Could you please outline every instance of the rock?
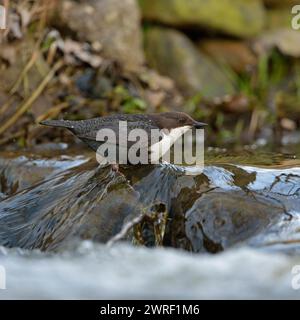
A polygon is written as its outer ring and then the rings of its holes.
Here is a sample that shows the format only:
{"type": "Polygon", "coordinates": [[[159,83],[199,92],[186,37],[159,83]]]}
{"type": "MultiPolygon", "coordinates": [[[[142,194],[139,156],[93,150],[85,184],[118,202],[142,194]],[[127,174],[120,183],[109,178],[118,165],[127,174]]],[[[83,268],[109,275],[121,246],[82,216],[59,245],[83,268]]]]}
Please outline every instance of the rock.
{"type": "Polygon", "coordinates": [[[1,222],[0,227],[0,243],[8,247],[20,247],[30,249],[38,248],[42,250],[56,250],[64,248],[73,242],[74,237],[105,239],[106,241],[121,229],[124,220],[131,215],[136,215],[140,212],[134,210],[134,199],[138,196],[127,184],[125,178],[118,174],[113,173],[109,168],[98,168],[95,164],[87,163],[69,171],[57,175],[52,178],[41,183],[23,193],[4,198],[0,203],[1,222]]]}
{"type": "Polygon", "coordinates": [[[238,73],[246,71],[253,68],[257,62],[257,58],[251,50],[249,46],[245,42],[230,40],[205,40],[203,41],[199,41],[199,46],[200,50],[218,62],[228,67],[228,66],[233,70],[238,73]]]}
{"type": "MultiPolygon", "coordinates": [[[[245,245],[269,250],[281,244],[286,251],[299,245],[299,231],[300,223],[299,214],[300,200],[299,193],[300,173],[295,166],[298,162],[289,162],[288,168],[282,168],[282,156],[278,159],[281,169],[277,166],[271,167],[276,163],[269,153],[260,155],[255,152],[250,160],[243,155],[238,158],[215,158],[215,165],[206,165],[203,171],[196,175],[192,168],[166,164],[143,166],[120,166],[120,172],[114,172],[108,167],[100,168],[95,160],[77,162],[73,160],[65,165],[65,171],[61,160],[56,169],[52,166],[57,164],[57,160],[42,158],[35,165],[43,167],[47,166],[46,170],[34,171],[39,175],[35,182],[27,177],[29,187],[13,194],[0,191],[0,245],[32,249],[37,248],[43,250],[61,250],[71,245],[75,239],[86,239],[111,244],[122,239],[151,246],[158,245],[170,246],[197,252],[217,252],[238,245],[245,245]],[[253,158],[262,166],[268,165],[267,170],[263,167],[249,167],[253,158]],[[233,162],[240,158],[237,166],[223,163],[233,162]],[[261,156],[265,157],[267,162],[262,161],[261,156]],[[247,165],[243,167],[241,158],[247,165]]],[[[2,176],[11,177],[11,182],[19,182],[17,174],[25,171],[29,162],[23,161],[19,166],[2,176]]]]}
{"type": "Polygon", "coordinates": [[[215,30],[224,33],[241,37],[247,37],[257,35],[263,28],[265,21],[265,11],[261,1],[255,0],[250,1],[244,0],[226,0],[222,1],[214,0],[191,0],[187,1],[177,0],[139,0],[142,9],[142,13],[145,19],[153,21],[157,21],[171,26],[190,27],[190,26],[215,30]]]}
{"type": "Polygon", "coordinates": [[[33,150],[37,153],[35,156],[29,151],[25,152],[23,151],[19,153],[13,152],[0,152],[0,191],[5,195],[10,196],[24,189],[29,188],[42,181],[51,178],[52,176],[61,172],[77,166],[89,160],[89,158],[83,156],[79,159],[75,157],[69,156],[60,157],[59,154],[61,152],[59,144],[57,144],[55,149],[44,150],[43,152],[37,150],[33,150]]]}
{"type": "Polygon", "coordinates": [[[253,198],[249,197],[245,198],[245,195],[239,192],[212,192],[204,195],[195,202],[193,206],[186,214],[186,233],[193,246],[193,251],[197,252],[204,251],[216,252],[221,251],[235,244],[248,240],[257,235],[262,233],[269,225],[280,219],[283,213],[283,209],[275,205],[275,201],[270,201],[266,198],[258,197],[253,198]]]}
{"type": "Polygon", "coordinates": [[[290,7],[299,4],[299,1],[297,0],[263,0],[263,1],[267,6],[274,7],[290,7]]]}
{"type": "Polygon", "coordinates": [[[278,29],[267,32],[262,35],[255,41],[254,46],[255,51],[259,54],[265,54],[271,51],[272,49],[277,48],[282,54],[298,58],[300,57],[300,35],[299,31],[294,30],[290,29],[278,29]]]}
{"type": "Polygon", "coordinates": [[[78,230],[76,232],[76,236],[82,239],[92,239],[95,241],[104,243],[109,241],[112,238],[121,232],[124,225],[140,214],[139,208],[142,210],[139,206],[139,194],[132,189],[124,180],[124,177],[119,177],[119,181],[117,178],[113,185],[109,187],[109,192],[104,193],[103,198],[85,218],[79,226],[78,230]]]}
{"type": "Polygon", "coordinates": [[[226,75],[205,55],[198,51],[190,39],[180,32],[175,30],[155,27],[148,30],[145,34],[145,48],[147,60],[151,67],[157,70],[161,73],[170,77],[174,80],[185,95],[193,95],[200,92],[206,97],[213,98],[211,97],[222,96],[228,94],[232,94],[234,91],[233,85],[226,75]]]}
{"type": "Polygon", "coordinates": [[[291,28],[291,25],[292,17],[290,8],[274,8],[267,11],[266,24],[266,29],[291,28]]]}
{"type": "Polygon", "coordinates": [[[91,0],[78,2],[66,0],[61,2],[58,12],[60,23],[69,27],[81,41],[88,41],[92,43],[100,43],[104,56],[111,59],[115,59],[127,69],[133,70],[137,69],[143,64],[144,60],[141,37],[140,26],[140,15],[138,7],[134,0],[126,0],[122,1],[114,0],[91,0]]]}

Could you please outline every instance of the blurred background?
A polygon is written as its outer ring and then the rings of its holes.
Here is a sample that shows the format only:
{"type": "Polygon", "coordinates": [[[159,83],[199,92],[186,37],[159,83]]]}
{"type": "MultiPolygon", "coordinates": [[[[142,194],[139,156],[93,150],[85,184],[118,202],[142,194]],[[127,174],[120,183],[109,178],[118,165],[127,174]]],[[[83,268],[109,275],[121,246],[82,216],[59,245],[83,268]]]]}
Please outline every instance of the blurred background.
{"type": "Polygon", "coordinates": [[[7,12],[7,29],[0,31],[0,147],[5,148],[22,148],[50,141],[72,141],[73,137],[63,131],[44,128],[38,125],[39,121],[52,118],[84,119],[117,113],[161,112],[171,110],[185,111],[197,119],[209,123],[207,138],[210,146],[253,144],[280,145],[285,138],[289,141],[300,140],[296,133],[300,121],[300,30],[292,30],[292,18],[297,19],[291,8],[298,3],[292,0],[191,0],[187,1],[179,0],[49,0],[34,1],[26,0],[1,0],[7,12]]]}

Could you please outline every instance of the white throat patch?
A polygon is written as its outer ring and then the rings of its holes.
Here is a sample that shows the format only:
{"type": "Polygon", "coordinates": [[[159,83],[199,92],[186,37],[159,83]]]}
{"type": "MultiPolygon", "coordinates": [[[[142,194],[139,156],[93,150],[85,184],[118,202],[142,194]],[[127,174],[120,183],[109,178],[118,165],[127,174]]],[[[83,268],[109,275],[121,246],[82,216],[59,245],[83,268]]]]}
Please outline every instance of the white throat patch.
{"type": "Polygon", "coordinates": [[[159,160],[171,147],[176,141],[178,139],[183,135],[189,130],[193,127],[190,126],[185,126],[181,127],[175,128],[168,131],[163,131],[164,135],[162,140],[157,143],[152,145],[150,148],[151,157],[151,161],[159,161],[159,160]]]}

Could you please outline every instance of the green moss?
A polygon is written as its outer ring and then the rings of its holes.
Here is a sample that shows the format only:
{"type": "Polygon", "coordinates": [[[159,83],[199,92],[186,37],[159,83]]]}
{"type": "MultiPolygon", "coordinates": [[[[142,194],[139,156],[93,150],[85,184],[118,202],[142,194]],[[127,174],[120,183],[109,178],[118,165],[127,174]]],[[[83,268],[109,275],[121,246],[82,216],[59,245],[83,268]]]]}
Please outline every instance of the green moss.
{"type": "Polygon", "coordinates": [[[194,26],[211,28],[222,32],[238,36],[244,36],[246,37],[256,35],[261,31],[265,23],[265,12],[261,1],[257,0],[248,1],[244,0],[190,0],[186,1],[180,0],[139,0],[144,17],[149,20],[152,20],[175,26],[186,26],[190,25],[194,26]]]}

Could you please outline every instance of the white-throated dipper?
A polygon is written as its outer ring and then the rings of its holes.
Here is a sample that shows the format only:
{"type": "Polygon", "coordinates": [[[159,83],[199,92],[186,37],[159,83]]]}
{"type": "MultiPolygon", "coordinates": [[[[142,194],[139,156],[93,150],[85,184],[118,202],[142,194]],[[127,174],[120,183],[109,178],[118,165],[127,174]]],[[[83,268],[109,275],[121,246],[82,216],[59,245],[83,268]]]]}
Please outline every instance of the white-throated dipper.
{"type": "MultiPolygon", "coordinates": [[[[119,114],[86,120],[73,121],[69,120],[46,120],[41,122],[42,125],[57,127],[67,128],[76,136],[84,142],[96,152],[103,142],[97,140],[97,135],[100,129],[109,129],[115,132],[116,138],[116,142],[117,148],[121,149],[122,147],[119,142],[120,138],[119,124],[123,121],[126,121],[128,134],[132,129],[143,129],[147,134],[147,141],[144,142],[148,149],[148,153],[154,152],[153,146],[154,146],[153,142],[151,139],[151,130],[156,129],[160,130],[163,134],[158,143],[162,146],[167,139],[173,143],[181,136],[190,129],[194,128],[198,129],[202,128],[207,124],[196,121],[188,115],[182,112],[168,112],[164,113],[142,114],[119,114]]],[[[135,143],[131,141],[126,141],[126,148],[129,148],[135,143]]],[[[118,166],[116,164],[112,169],[117,170],[118,166]]]]}

